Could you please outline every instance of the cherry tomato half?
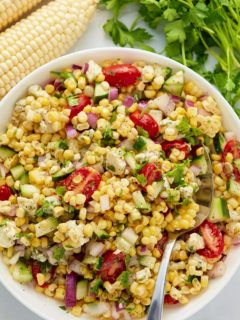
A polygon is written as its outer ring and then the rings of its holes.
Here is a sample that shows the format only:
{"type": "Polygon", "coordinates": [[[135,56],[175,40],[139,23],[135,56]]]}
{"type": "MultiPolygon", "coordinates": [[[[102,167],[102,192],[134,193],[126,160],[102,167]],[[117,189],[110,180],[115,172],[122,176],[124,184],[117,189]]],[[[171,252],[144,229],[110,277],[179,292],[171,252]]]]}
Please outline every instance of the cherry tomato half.
{"type": "Polygon", "coordinates": [[[166,243],[168,242],[168,233],[166,232],[164,232],[162,238],[157,242],[156,247],[160,253],[162,255],[164,251],[166,243]]]}
{"type": "Polygon", "coordinates": [[[144,130],[148,132],[150,138],[155,138],[159,132],[159,128],[158,124],[150,114],[146,113],[142,113],[138,110],[137,110],[130,115],[130,119],[134,122],[136,128],[138,126],[143,128],[144,130]]]}
{"type": "Polygon", "coordinates": [[[0,186],[0,201],[8,200],[11,195],[12,195],[12,191],[11,190],[8,186],[4,185],[2,186],[0,186]]]}
{"type": "Polygon", "coordinates": [[[101,268],[99,272],[101,277],[103,281],[108,281],[111,283],[115,282],[118,276],[125,270],[126,270],[125,259],[125,254],[121,252],[117,254],[114,253],[114,251],[109,250],[104,254],[103,259],[103,263],[101,268]]]}
{"type": "Polygon", "coordinates": [[[152,163],[148,163],[140,170],[140,174],[143,174],[145,176],[148,185],[152,184],[155,181],[160,181],[162,176],[161,172],[159,168],[156,164],[152,163]]]}
{"type": "Polygon", "coordinates": [[[91,101],[87,96],[83,95],[82,95],[79,97],[78,104],[77,106],[69,107],[71,110],[70,117],[69,115],[70,120],[74,117],[78,115],[78,113],[79,113],[83,110],[85,106],[90,105],[91,105],[91,101]]]}
{"type": "Polygon", "coordinates": [[[205,244],[205,248],[197,251],[199,254],[207,258],[214,258],[218,257],[222,254],[224,247],[224,241],[223,236],[221,232],[216,225],[211,222],[207,220],[202,223],[199,229],[204,239],[205,244]]]}
{"type": "Polygon", "coordinates": [[[72,191],[76,194],[83,193],[86,197],[86,201],[89,201],[94,191],[98,189],[101,179],[101,175],[94,169],[90,167],[84,167],[75,171],[63,181],[62,185],[65,186],[68,191],[72,191]]]}
{"type": "Polygon", "coordinates": [[[164,298],[164,303],[170,305],[178,304],[179,302],[173,298],[168,294],[166,294],[164,298]]]}
{"type": "Polygon", "coordinates": [[[161,143],[162,148],[165,152],[165,153],[168,158],[173,148],[175,148],[179,150],[179,151],[183,151],[185,154],[185,160],[188,157],[189,153],[189,147],[187,143],[182,139],[178,140],[170,141],[165,141],[161,143]]]}
{"type": "Polygon", "coordinates": [[[130,64],[117,64],[119,65],[115,65],[107,67],[103,69],[103,74],[105,75],[105,79],[111,86],[122,87],[123,87],[135,84],[137,81],[141,76],[141,72],[134,66],[130,64]]]}
{"type": "MultiPolygon", "coordinates": [[[[240,143],[239,141],[231,140],[226,144],[222,154],[222,162],[225,163],[226,161],[227,154],[230,153],[233,155],[233,160],[235,160],[240,159],[240,143]]],[[[240,171],[233,162],[233,173],[237,181],[240,182],[240,171]]],[[[226,174],[226,178],[227,176],[228,180],[231,176],[232,175],[226,174]]]]}

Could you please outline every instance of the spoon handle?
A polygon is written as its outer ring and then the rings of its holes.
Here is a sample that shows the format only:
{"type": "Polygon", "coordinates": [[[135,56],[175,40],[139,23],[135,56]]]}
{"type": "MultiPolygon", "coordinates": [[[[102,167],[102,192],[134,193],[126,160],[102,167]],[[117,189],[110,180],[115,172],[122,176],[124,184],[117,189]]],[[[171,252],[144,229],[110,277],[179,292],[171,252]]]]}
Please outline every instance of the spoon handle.
{"type": "Polygon", "coordinates": [[[148,320],[161,320],[162,318],[163,313],[164,295],[165,284],[167,272],[171,254],[175,243],[176,242],[176,238],[172,238],[174,239],[170,239],[165,248],[164,252],[160,266],[154,291],[152,298],[152,301],[148,312],[147,319],[148,320]]]}

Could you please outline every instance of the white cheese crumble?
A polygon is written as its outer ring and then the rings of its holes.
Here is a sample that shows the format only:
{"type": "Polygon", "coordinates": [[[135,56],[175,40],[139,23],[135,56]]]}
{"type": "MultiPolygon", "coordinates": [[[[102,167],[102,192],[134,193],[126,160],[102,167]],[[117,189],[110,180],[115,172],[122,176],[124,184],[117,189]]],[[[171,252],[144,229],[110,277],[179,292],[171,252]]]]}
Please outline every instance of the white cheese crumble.
{"type": "Polygon", "coordinates": [[[149,268],[145,268],[141,270],[136,273],[136,280],[139,282],[144,282],[151,277],[151,272],[149,268]]]}
{"type": "Polygon", "coordinates": [[[196,252],[196,251],[204,248],[205,246],[204,242],[203,237],[196,233],[192,233],[187,241],[187,250],[191,252],[196,252]]]}
{"type": "Polygon", "coordinates": [[[32,216],[34,216],[37,209],[37,205],[33,199],[30,199],[22,197],[18,197],[17,200],[19,208],[25,209],[24,210],[27,215],[34,217],[32,216]]]}
{"type": "Polygon", "coordinates": [[[85,225],[83,223],[77,224],[78,223],[74,220],[71,220],[61,224],[58,226],[58,230],[60,226],[60,230],[63,226],[66,228],[65,237],[66,240],[63,243],[63,245],[66,250],[70,250],[74,248],[80,248],[86,243],[90,240],[84,236],[83,230],[85,225]]]}
{"type": "Polygon", "coordinates": [[[0,246],[4,248],[8,248],[13,246],[16,239],[17,229],[16,225],[14,221],[6,221],[0,228],[0,246]]]}
{"type": "Polygon", "coordinates": [[[180,193],[183,199],[184,198],[191,198],[193,194],[193,188],[190,186],[186,186],[184,187],[180,187],[180,193]]]}
{"type": "Polygon", "coordinates": [[[101,67],[92,60],[91,59],[88,63],[88,69],[86,73],[87,78],[90,83],[94,81],[99,74],[101,74],[102,70],[101,67]]]}

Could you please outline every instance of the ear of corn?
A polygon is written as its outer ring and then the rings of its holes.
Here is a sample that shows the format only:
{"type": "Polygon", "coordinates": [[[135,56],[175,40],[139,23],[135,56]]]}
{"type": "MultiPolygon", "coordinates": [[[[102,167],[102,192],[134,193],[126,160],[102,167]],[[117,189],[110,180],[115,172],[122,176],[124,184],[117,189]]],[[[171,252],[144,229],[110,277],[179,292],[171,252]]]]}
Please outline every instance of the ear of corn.
{"type": "Polygon", "coordinates": [[[55,0],[42,7],[1,34],[0,35],[0,99],[14,86],[24,77],[38,67],[63,54],[71,48],[71,47],[81,35],[85,29],[96,7],[97,0],[55,0]]]}
{"type": "Polygon", "coordinates": [[[11,24],[12,23],[18,20],[25,14],[28,12],[38,4],[39,4],[44,0],[1,0],[0,3],[0,31],[11,24]]]}

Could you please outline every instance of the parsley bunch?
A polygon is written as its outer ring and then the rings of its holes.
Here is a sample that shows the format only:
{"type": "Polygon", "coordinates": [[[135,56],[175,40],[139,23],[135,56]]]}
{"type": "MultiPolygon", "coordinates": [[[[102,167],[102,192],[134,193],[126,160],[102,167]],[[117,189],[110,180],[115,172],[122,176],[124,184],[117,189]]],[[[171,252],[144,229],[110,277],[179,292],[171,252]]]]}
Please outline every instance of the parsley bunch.
{"type": "Polygon", "coordinates": [[[115,43],[122,46],[139,47],[148,50],[155,51],[147,43],[153,37],[146,29],[138,26],[139,21],[142,20],[149,28],[160,30],[165,33],[166,41],[166,46],[164,52],[168,57],[180,62],[196,71],[217,87],[233,107],[240,118],[240,108],[236,108],[236,103],[240,98],[240,6],[239,0],[101,0],[101,2],[106,8],[112,12],[112,18],[107,21],[103,27],[106,33],[110,35],[115,43]],[[138,13],[135,20],[129,29],[121,20],[121,13],[122,8],[133,3],[138,6],[138,13]],[[214,71],[206,70],[206,62],[209,54],[212,55],[217,61],[214,71]]]}

